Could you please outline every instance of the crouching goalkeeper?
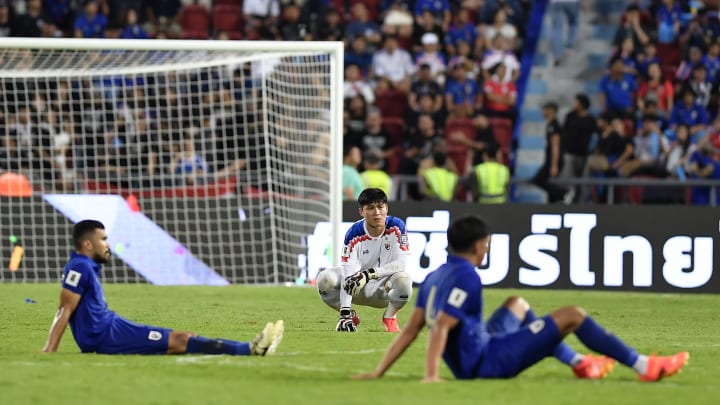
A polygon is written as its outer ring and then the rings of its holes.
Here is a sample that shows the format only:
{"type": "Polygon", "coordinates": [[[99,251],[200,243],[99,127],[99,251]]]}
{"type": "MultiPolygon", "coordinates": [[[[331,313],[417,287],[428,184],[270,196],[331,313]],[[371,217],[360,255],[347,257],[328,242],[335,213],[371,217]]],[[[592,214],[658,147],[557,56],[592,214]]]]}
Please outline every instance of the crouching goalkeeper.
{"type": "Polygon", "coordinates": [[[362,191],[358,198],[359,212],[363,219],[353,224],[345,236],[341,267],[329,268],[320,272],[317,277],[317,287],[322,300],[341,314],[335,330],[343,332],[355,332],[360,321],[352,307],[352,303],[378,308],[386,308],[382,319],[386,332],[400,332],[396,317],[399,310],[406,305],[412,294],[412,282],[409,274],[405,272],[405,260],[410,251],[404,222],[399,218],[388,216],[388,207],[387,196],[381,189],[369,188],[362,191]]]}

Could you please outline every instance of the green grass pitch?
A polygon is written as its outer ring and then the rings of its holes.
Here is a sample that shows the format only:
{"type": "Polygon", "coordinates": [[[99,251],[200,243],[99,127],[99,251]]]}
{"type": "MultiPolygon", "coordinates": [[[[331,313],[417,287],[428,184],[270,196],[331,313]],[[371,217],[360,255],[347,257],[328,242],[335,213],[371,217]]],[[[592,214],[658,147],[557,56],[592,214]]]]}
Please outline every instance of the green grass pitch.
{"type": "MultiPolygon", "coordinates": [[[[601,323],[641,351],[666,354],[689,349],[692,359],[681,374],[657,383],[639,383],[632,371],[620,365],[603,381],[576,381],[569,369],[551,357],[512,380],[449,381],[443,384],[424,385],[419,382],[423,374],[426,331],[382,381],[349,381],[350,374],[372,370],[394,336],[382,331],[381,310],[357,307],[362,320],[359,334],[340,334],[333,331],[337,315],[322,303],[313,288],[261,287],[162,287],[143,285],[105,285],[109,306],[129,320],[194,331],[207,336],[250,340],[268,320],[285,319],[286,336],[275,357],[187,356],[111,356],[80,354],[68,329],[58,354],[40,354],[58,299],[58,285],[0,284],[0,403],[5,404],[217,404],[416,404],[703,404],[720,402],[720,332],[719,297],[711,295],[680,295],[637,293],[566,292],[535,290],[485,290],[486,313],[510,294],[522,294],[540,314],[566,304],[580,304],[601,323]],[[25,303],[27,297],[37,303],[25,303]]],[[[575,348],[582,347],[574,337],[567,341],[575,348]]],[[[443,364],[442,376],[452,377],[443,364]]],[[[409,311],[401,312],[402,325],[409,311]]]]}

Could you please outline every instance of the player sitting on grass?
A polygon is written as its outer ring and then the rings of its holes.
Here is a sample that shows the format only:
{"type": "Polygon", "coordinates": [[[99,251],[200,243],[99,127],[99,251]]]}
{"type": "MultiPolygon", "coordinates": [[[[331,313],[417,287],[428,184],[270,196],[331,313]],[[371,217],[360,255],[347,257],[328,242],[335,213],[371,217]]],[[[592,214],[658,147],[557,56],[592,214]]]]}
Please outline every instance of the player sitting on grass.
{"type": "Polygon", "coordinates": [[[486,223],[480,218],[471,216],[458,220],[452,224],[447,233],[450,254],[445,264],[427,276],[419,291],[415,309],[407,325],[391,345],[375,371],[353,377],[357,379],[379,379],[414,341],[426,322],[430,328],[424,382],[439,382],[439,364],[441,355],[456,378],[462,379],[481,378],[511,378],[555,352],[565,336],[573,332],[583,344],[592,350],[606,355],[635,370],[641,381],[656,381],[678,373],[689,359],[689,352],[682,352],[666,357],[640,355],[613,335],[608,333],[580,308],[575,306],[561,308],[542,318],[536,318],[525,301],[519,298],[510,299],[491,318],[489,323],[518,323],[522,326],[516,331],[503,334],[490,334],[483,323],[482,284],[476,270],[489,250],[490,236],[486,223]]]}
{"type": "Polygon", "coordinates": [[[243,342],[221,339],[212,339],[200,336],[193,333],[137,324],[124,319],[108,308],[100,281],[101,265],[109,260],[110,252],[104,225],[100,221],[84,220],[74,226],[72,235],[76,250],[63,270],[59,308],[51,327],[43,352],[56,352],[66,327],[69,323],[76,343],[83,353],[94,352],[104,354],[181,354],[188,353],[250,355],[272,355],[283,338],[284,327],[282,319],[272,323],[268,323],[252,342],[243,342]]]}
{"type": "Polygon", "coordinates": [[[376,188],[369,188],[362,191],[358,198],[359,212],[363,219],[353,224],[345,236],[341,267],[325,269],[318,274],[316,281],[321,299],[328,305],[341,313],[335,330],[346,332],[356,332],[359,319],[351,306],[352,303],[386,309],[382,319],[386,332],[399,332],[396,316],[398,311],[408,302],[412,292],[412,280],[405,270],[405,259],[409,252],[406,230],[403,220],[388,215],[387,195],[381,190],[376,188]]]}

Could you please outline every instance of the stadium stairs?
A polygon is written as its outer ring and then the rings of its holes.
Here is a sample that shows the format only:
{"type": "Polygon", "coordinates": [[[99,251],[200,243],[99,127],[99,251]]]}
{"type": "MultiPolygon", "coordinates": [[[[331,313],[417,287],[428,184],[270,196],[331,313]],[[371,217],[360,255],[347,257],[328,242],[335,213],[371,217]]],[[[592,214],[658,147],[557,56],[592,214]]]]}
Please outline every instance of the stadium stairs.
{"type": "MultiPolygon", "coordinates": [[[[555,68],[550,50],[550,40],[551,20],[549,8],[545,14],[542,31],[520,115],[522,125],[516,153],[514,176],[516,180],[530,180],[544,161],[545,136],[544,131],[545,125],[541,109],[543,102],[553,100],[560,106],[559,116],[562,120],[572,105],[575,94],[582,92],[588,94],[592,101],[591,111],[596,115],[598,111],[598,82],[604,72],[606,62],[611,52],[616,26],[623,9],[621,2],[614,2],[609,24],[597,24],[593,22],[598,20],[596,11],[584,6],[580,16],[580,24],[576,47],[568,51],[562,64],[555,68]]],[[[546,192],[531,184],[520,184],[515,190],[513,201],[523,203],[547,203],[546,192]]]]}

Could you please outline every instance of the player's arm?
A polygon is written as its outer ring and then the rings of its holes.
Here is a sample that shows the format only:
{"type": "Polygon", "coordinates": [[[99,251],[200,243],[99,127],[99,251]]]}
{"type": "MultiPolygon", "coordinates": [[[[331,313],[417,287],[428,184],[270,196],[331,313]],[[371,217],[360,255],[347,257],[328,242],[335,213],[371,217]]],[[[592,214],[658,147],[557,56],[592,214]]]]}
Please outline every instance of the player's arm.
{"type": "Polygon", "coordinates": [[[426,367],[425,376],[422,382],[439,382],[443,380],[439,376],[439,367],[441,356],[445,349],[446,344],[449,331],[455,327],[458,323],[458,319],[440,310],[435,323],[431,329],[428,342],[428,347],[426,357],[426,367]]]}
{"type": "Polygon", "coordinates": [[[45,352],[56,352],[68,323],[71,316],[80,301],[81,295],[62,287],[60,297],[60,303],[56,314],[53,320],[46,343],[42,351],[45,352]]]}
{"type": "Polygon", "coordinates": [[[424,316],[424,312],[422,308],[415,308],[407,325],[403,327],[400,333],[389,347],[387,351],[375,370],[369,373],[356,375],[351,378],[358,380],[381,378],[385,373],[415,340],[425,324],[424,316]]]}

